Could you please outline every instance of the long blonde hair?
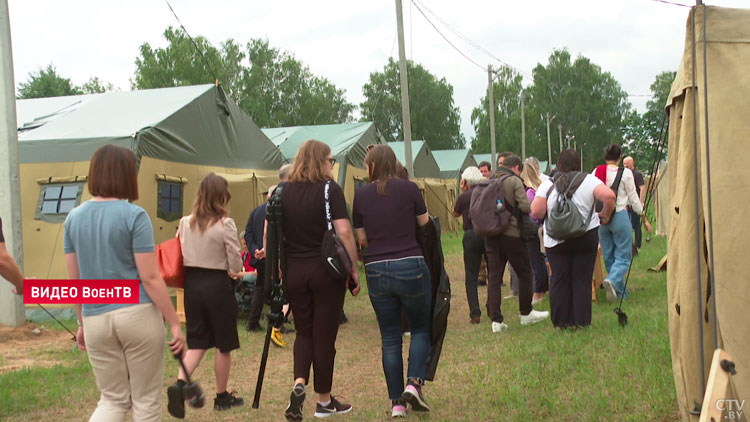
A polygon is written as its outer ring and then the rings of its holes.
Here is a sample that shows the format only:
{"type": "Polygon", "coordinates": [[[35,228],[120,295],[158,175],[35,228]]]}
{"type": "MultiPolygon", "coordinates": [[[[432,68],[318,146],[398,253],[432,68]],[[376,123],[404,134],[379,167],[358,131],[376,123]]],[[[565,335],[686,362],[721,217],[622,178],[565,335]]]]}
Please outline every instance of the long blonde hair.
{"type": "Polygon", "coordinates": [[[205,176],[199,186],[197,194],[191,214],[190,227],[193,228],[197,224],[202,234],[207,228],[228,215],[228,205],[231,198],[231,195],[228,189],[228,182],[223,177],[219,176],[212,172],[205,176]]]}
{"type": "Polygon", "coordinates": [[[525,185],[534,189],[537,190],[539,186],[542,182],[537,170],[534,166],[529,163],[523,166],[523,169],[521,173],[521,177],[525,185]]]}
{"type": "Polygon", "coordinates": [[[289,174],[289,182],[304,182],[315,183],[323,181],[333,180],[331,173],[328,167],[329,164],[327,158],[331,151],[330,146],[320,141],[311,139],[304,142],[299,149],[296,155],[289,174]]]}

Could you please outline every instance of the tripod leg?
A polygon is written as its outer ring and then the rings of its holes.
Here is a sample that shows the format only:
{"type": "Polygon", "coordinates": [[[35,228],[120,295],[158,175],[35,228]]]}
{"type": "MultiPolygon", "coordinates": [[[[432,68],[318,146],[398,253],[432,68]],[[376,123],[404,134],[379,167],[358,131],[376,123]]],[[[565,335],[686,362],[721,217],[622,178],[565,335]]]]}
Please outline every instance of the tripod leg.
{"type": "Polygon", "coordinates": [[[258,409],[265,371],[267,361],[271,335],[273,327],[270,321],[267,325],[267,330],[264,341],[264,345],[256,386],[254,397],[252,405],[252,408],[258,409]]]}

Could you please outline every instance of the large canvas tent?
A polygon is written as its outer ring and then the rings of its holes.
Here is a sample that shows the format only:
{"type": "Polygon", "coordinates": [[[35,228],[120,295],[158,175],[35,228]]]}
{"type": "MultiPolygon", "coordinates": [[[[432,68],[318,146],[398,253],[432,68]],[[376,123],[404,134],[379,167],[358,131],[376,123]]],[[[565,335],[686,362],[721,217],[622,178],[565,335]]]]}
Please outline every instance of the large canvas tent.
{"type": "Polygon", "coordinates": [[[470,166],[477,166],[477,163],[469,149],[458,149],[454,150],[433,150],[432,153],[440,169],[441,178],[446,179],[459,179],[463,170],[470,166]]]}
{"type": "Polygon", "coordinates": [[[353,123],[273,128],[265,128],[261,130],[281,151],[285,159],[291,163],[302,143],[310,139],[318,140],[327,144],[331,147],[333,157],[337,160],[335,171],[337,175],[337,181],[344,191],[349,204],[351,204],[356,186],[366,180],[368,174],[364,164],[364,160],[367,150],[367,146],[373,144],[384,144],[385,140],[372,122],[359,122],[353,123]]]}
{"type": "MultiPolygon", "coordinates": [[[[425,141],[411,141],[413,168],[414,174],[409,176],[417,178],[423,177],[432,178],[441,178],[440,169],[428,145],[425,141]]],[[[402,140],[397,142],[389,142],[388,144],[394,152],[398,160],[406,167],[406,162],[405,145],[402,140]]]]}
{"type": "MultiPolygon", "coordinates": [[[[491,154],[474,154],[474,157],[477,163],[482,163],[480,162],[484,161],[492,163],[491,154]]],[[[551,170],[549,167],[549,163],[550,162],[546,161],[539,160],[540,166],[540,172],[547,174],[551,170]]]]}
{"type": "Polygon", "coordinates": [[[737,166],[750,160],[747,137],[750,132],[750,74],[746,71],[750,58],[750,10],[700,6],[693,8],[688,19],[684,53],[667,104],[669,119],[669,181],[668,292],[668,310],[672,358],[678,405],[683,421],[698,421],[698,416],[690,414],[700,403],[711,408],[722,403],[703,403],[711,359],[715,345],[732,355],[738,375],[731,377],[733,386],[727,399],[747,400],[750,396],[750,351],[750,323],[747,312],[750,302],[747,271],[741,263],[746,259],[746,251],[741,246],[750,236],[750,226],[746,220],[744,193],[750,191],[750,182],[737,166]]]}
{"type": "Polygon", "coordinates": [[[263,200],[263,192],[277,180],[277,169],[284,163],[280,151],[217,85],[196,86],[39,99],[17,100],[17,109],[24,250],[26,276],[42,278],[66,277],[63,248],[63,222],[69,209],[90,197],[85,185],[91,156],[101,145],[116,144],[132,149],[138,158],[139,205],[145,208],[151,217],[157,243],[175,235],[179,217],[189,213],[200,181],[209,172],[216,172],[228,178],[233,196],[229,211],[239,227],[243,227],[251,210],[263,200]]]}

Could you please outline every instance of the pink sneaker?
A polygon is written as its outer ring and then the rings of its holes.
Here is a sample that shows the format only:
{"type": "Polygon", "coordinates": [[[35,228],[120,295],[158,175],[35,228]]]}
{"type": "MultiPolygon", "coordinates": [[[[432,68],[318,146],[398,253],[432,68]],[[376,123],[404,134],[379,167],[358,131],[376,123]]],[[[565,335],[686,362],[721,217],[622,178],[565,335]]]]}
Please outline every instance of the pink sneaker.
{"type": "Polygon", "coordinates": [[[407,409],[406,408],[405,403],[402,403],[401,400],[393,400],[392,403],[392,418],[405,418],[407,413],[407,409]]]}

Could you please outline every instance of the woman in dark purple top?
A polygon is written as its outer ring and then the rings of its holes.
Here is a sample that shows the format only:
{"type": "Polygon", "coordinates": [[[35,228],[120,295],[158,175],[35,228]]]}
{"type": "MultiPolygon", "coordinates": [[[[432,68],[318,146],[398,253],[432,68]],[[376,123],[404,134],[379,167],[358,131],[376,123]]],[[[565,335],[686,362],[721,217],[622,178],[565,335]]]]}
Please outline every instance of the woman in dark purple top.
{"type": "Polygon", "coordinates": [[[398,178],[397,171],[398,163],[392,149],[385,145],[377,145],[369,151],[365,159],[371,183],[359,189],[355,195],[353,209],[354,226],[359,244],[367,247],[364,257],[369,294],[380,327],[382,342],[382,359],[393,417],[405,416],[407,401],[415,411],[428,411],[429,407],[422,397],[421,388],[424,382],[430,345],[431,303],[431,288],[430,275],[416,237],[417,224],[423,226],[429,221],[424,201],[417,185],[411,181],[398,178]],[[406,313],[411,329],[411,343],[409,351],[408,380],[405,389],[403,373],[401,317],[402,310],[406,313]]]}

